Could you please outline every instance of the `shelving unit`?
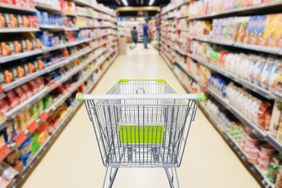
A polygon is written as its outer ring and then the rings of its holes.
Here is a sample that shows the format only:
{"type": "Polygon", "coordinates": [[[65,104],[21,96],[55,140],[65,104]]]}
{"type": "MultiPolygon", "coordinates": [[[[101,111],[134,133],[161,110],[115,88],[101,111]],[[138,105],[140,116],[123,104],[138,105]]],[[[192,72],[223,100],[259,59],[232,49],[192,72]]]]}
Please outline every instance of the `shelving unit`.
{"type": "MultiPolygon", "coordinates": [[[[45,55],[52,55],[59,50],[68,50],[68,56],[57,57],[52,61],[45,64],[44,68],[16,79],[8,83],[3,83],[0,85],[1,99],[9,92],[40,77],[44,77],[49,74],[54,73],[78,60],[81,63],[70,68],[65,69],[66,71],[58,77],[49,81],[39,90],[27,99],[24,100],[3,114],[3,117],[0,123],[0,132],[6,131],[7,127],[19,114],[33,106],[45,97],[66,83],[71,84],[68,88],[53,99],[52,104],[42,111],[36,120],[28,124],[10,140],[0,146],[0,163],[6,160],[7,157],[20,147],[45,124],[52,114],[68,101],[73,101],[75,92],[83,86],[85,92],[90,93],[97,84],[107,70],[117,57],[117,28],[116,15],[115,11],[95,3],[92,5],[83,0],[75,1],[79,6],[86,6],[92,8],[94,12],[99,11],[99,17],[88,17],[96,21],[94,26],[71,27],[63,26],[41,25],[37,28],[0,28],[0,34],[8,34],[13,35],[19,33],[29,33],[46,31],[51,32],[80,31],[88,29],[92,32],[92,37],[75,38],[72,42],[65,41],[60,44],[49,47],[44,46],[40,49],[0,57],[0,62],[3,66],[12,65],[18,61],[32,60],[42,56],[45,62],[45,55]],[[110,25],[102,25],[98,23],[103,20],[112,24],[110,25]],[[90,87],[86,88],[85,82],[93,83],[90,87]],[[80,78],[76,81],[73,81],[75,77],[80,78]],[[72,51],[75,47],[76,51],[72,51]]],[[[20,187],[58,137],[68,123],[79,108],[80,104],[72,102],[62,116],[52,124],[48,124],[48,129],[52,127],[48,132],[48,137],[40,147],[40,149],[34,154],[30,154],[30,158],[27,163],[15,178],[11,180],[8,187],[20,187]]],[[[7,10],[18,13],[33,14],[38,10],[43,10],[50,14],[75,17],[78,15],[72,14],[66,14],[60,9],[52,7],[48,4],[36,3],[34,7],[28,8],[9,5],[0,3],[0,10],[7,10]]]]}
{"type": "MultiPolygon", "coordinates": [[[[210,84],[203,84],[203,78],[200,79],[190,72],[191,66],[195,66],[202,70],[207,70],[206,75],[196,75],[199,76],[207,76],[208,80],[214,74],[218,75],[228,83],[232,83],[244,89],[244,91],[253,95],[272,104],[278,102],[282,102],[282,96],[279,92],[270,90],[235,74],[219,63],[215,63],[206,56],[202,56],[197,54],[199,50],[192,44],[196,43],[205,44],[210,48],[215,46],[221,49],[226,49],[227,52],[234,50],[236,54],[242,53],[249,54],[260,54],[268,57],[274,54],[277,59],[282,55],[282,49],[266,46],[234,42],[227,40],[215,41],[212,36],[207,34],[203,35],[202,31],[196,32],[190,25],[196,22],[207,22],[211,23],[214,19],[238,16],[260,15],[270,13],[281,13],[282,4],[281,0],[276,1],[226,10],[205,15],[198,13],[196,17],[192,17],[185,15],[181,15],[184,11],[180,13],[180,9],[185,5],[189,13],[191,6],[200,1],[186,1],[180,4],[174,5],[170,5],[162,10],[161,15],[161,26],[160,49],[160,53],[162,57],[188,92],[205,92],[209,100],[216,101],[216,103],[234,117],[246,128],[250,129],[253,134],[261,141],[267,143],[273,147],[278,153],[282,153],[282,144],[273,134],[272,130],[265,129],[251,120],[238,109],[231,105],[227,98],[223,96],[213,89],[210,84]]],[[[275,184],[271,182],[266,176],[267,170],[262,170],[258,165],[254,165],[248,161],[248,156],[226,131],[221,128],[220,124],[206,108],[205,104],[201,104],[200,107],[204,113],[212,123],[222,137],[250,172],[263,187],[275,187],[275,184]]]]}

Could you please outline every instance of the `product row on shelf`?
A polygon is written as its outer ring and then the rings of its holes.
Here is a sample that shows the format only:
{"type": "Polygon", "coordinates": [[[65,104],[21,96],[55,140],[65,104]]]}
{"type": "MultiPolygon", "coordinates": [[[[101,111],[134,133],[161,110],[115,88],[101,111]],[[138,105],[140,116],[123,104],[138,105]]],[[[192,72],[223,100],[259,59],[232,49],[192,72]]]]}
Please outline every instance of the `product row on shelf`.
{"type": "Polygon", "coordinates": [[[282,35],[282,15],[281,11],[282,2],[278,0],[252,0],[244,1],[234,0],[230,1],[214,0],[200,0],[198,1],[174,1],[161,11],[160,48],[160,53],[186,89],[190,93],[205,92],[209,100],[200,105],[203,111],[213,123],[224,139],[259,182],[266,187],[282,187],[282,117],[282,47],[281,43],[282,35]]]}
{"type": "Polygon", "coordinates": [[[117,56],[117,34],[116,12],[99,4],[92,0],[74,0],[70,1],[62,0],[35,1],[31,0],[12,1],[8,0],[0,0],[0,62],[1,66],[0,75],[0,187],[15,187],[20,186],[39,161],[74,114],[80,105],[75,100],[75,93],[80,92],[89,93],[109,66],[117,56]]]}
{"type": "Polygon", "coordinates": [[[155,49],[159,50],[160,45],[159,40],[160,42],[160,15],[156,15],[153,19],[150,20],[148,24],[149,24],[149,26],[151,33],[151,44],[155,49]]]}

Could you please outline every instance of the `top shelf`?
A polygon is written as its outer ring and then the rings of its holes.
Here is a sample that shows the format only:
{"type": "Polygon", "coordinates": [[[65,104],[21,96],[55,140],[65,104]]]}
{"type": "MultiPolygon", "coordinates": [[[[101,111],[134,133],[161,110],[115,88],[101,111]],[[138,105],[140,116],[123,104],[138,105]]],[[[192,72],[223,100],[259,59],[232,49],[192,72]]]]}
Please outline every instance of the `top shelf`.
{"type": "Polygon", "coordinates": [[[239,8],[231,10],[227,10],[223,12],[211,14],[212,15],[196,16],[198,17],[189,18],[189,20],[209,19],[233,15],[241,15],[255,13],[258,11],[262,11],[271,9],[272,12],[274,8],[278,10],[282,8],[282,0],[278,0],[278,1],[271,2],[269,3],[265,3],[257,5],[247,7],[239,8]]]}
{"type": "Polygon", "coordinates": [[[97,11],[99,12],[103,12],[102,13],[112,16],[116,16],[115,15],[106,11],[102,9],[98,9],[100,8],[93,5],[89,4],[88,3],[81,0],[73,0],[76,4],[82,6],[86,6],[92,8],[97,11]]]}
{"type": "Polygon", "coordinates": [[[56,14],[63,15],[63,14],[62,10],[61,10],[49,5],[41,3],[36,3],[36,8],[48,11],[49,12],[56,14]]]}
{"type": "Polygon", "coordinates": [[[186,1],[188,2],[184,2],[179,4],[172,8],[171,8],[163,13],[160,14],[163,15],[167,14],[167,13],[179,8],[191,2],[192,1],[186,1]]]}
{"type": "Polygon", "coordinates": [[[35,13],[36,11],[36,9],[35,8],[31,8],[20,6],[11,5],[3,3],[0,3],[0,9],[6,9],[13,10],[21,12],[31,13],[35,13]]]}

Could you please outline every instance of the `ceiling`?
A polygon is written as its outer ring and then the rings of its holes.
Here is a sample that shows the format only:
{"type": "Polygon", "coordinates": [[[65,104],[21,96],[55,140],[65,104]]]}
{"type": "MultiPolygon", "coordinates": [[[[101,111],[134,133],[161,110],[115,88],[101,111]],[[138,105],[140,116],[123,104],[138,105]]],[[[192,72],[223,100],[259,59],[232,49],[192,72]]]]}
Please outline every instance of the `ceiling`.
{"type": "MultiPolygon", "coordinates": [[[[97,0],[99,4],[100,3],[101,3],[107,6],[109,6],[113,8],[118,7],[116,6],[123,6],[122,1],[123,0],[97,0]],[[116,2],[120,2],[120,5],[118,3],[116,2]]],[[[148,6],[150,0],[127,0],[128,4],[128,6],[148,6]]],[[[154,6],[163,6],[167,5],[170,1],[171,0],[155,0],[154,6]]]]}

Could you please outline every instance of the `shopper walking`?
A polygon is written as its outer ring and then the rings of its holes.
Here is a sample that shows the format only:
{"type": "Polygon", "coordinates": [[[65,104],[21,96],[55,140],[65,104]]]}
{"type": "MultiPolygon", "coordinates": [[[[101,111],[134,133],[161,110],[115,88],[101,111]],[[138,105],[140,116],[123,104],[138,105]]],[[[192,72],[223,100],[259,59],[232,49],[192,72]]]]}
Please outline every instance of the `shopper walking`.
{"type": "Polygon", "coordinates": [[[131,31],[132,45],[131,49],[132,48],[135,48],[137,44],[138,40],[138,33],[135,26],[134,26],[132,30],[131,31]]]}
{"type": "Polygon", "coordinates": [[[143,26],[143,32],[144,46],[145,49],[148,49],[148,45],[149,35],[149,30],[148,21],[146,20],[143,26]]]}

